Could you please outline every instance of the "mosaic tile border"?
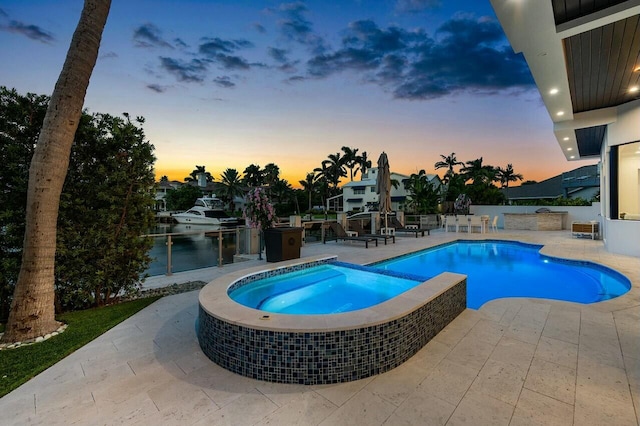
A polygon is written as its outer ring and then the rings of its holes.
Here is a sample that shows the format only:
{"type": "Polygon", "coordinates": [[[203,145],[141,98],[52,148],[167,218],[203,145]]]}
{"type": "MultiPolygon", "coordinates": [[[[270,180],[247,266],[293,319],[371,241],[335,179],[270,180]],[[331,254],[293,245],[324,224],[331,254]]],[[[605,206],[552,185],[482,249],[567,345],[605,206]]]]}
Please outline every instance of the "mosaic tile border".
{"type": "Polygon", "coordinates": [[[304,263],[264,271],[241,278],[232,284],[227,290],[228,294],[237,289],[261,279],[282,275],[286,273],[298,271],[329,263],[335,262],[336,257],[326,258],[304,263]]]}
{"type": "MultiPolygon", "coordinates": [[[[318,331],[288,331],[251,326],[212,315],[200,305],[197,335],[203,352],[213,361],[232,372],[251,378],[273,382],[302,384],[306,385],[335,383],[356,380],[382,373],[398,366],[416,353],[450,322],[466,309],[466,278],[460,278],[434,297],[422,303],[417,302],[414,309],[384,322],[343,329],[330,329],[318,331]]],[[[308,265],[296,265],[289,269],[267,271],[255,275],[270,276],[302,269],[308,265]]],[[[254,280],[249,276],[241,279],[244,285],[254,280]]],[[[428,286],[428,281],[419,286],[428,286]]]]}

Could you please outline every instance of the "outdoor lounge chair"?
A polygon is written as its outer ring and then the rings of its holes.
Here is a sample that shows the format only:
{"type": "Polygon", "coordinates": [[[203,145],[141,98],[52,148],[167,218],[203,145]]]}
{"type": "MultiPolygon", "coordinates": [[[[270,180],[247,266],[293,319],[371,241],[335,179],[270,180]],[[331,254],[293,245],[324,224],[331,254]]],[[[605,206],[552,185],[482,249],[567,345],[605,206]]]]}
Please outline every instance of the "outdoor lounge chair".
{"type": "Polygon", "coordinates": [[[372,234],[365,231],[358,220],[350,221],[350,226],[354,231],[358,233],[358,236],[363,237],[370,237],[379,239],[384,240],[384,244],[387,245],[387,241],[391,239],[394,244],[395,242],[395,235],[372,234]]]}
{"type": "Polygon", "coordinates": [[[373,237],[357,236],[350,236],[339,223],[335,222],[326,222],[323,243],[326,243],[327,239],[327,228],[333,231],[336,241],[340,240],[349,241],[360,241],[365,243],[365,247],[368,248],[369,242],[375,242],[375,245],[378,246],[378,239],[373,237]]]}
{"type": "Polygon", "coordinates": [[[417,239],[419,233],[423,238],[426,232],[430,236],[430,229],[421,229],[417,227],[413,228],[414,227],[404,227],[399,221],[396,217],[390,216],[388,219],[388,226],[394,228],[396,233],[413,233],[417,239]]]}

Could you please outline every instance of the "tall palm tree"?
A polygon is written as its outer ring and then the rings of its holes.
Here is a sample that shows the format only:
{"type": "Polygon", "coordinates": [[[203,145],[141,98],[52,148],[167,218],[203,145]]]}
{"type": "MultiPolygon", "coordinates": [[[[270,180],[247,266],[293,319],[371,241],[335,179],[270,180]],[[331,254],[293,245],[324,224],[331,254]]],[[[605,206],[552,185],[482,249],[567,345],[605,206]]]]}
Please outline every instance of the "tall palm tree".
{"type": "Polygon", "coordinates": [[[316,189],[317,185],[317,177],[315,173],[311,172],[306,174],[305,180],[300,180],[299,182],[303,189],[308,192],[308,211],[310,212],[312,208],[312,199],[313,193],[316,189]]]}
{"type": "Polygon", "coordinates": [[[241,178],[237,170],[232,168],[228,168],[222,172],[220,182],[217,183],[216,188],[217,196],[229,204],[230,211],[235,213],[235,206],[234,197],[243,195],[244,191],[241,178]]]}
{"type": "Polygon", "coordinates": [[[451,181],[455,174],[454,167],[459,165],[464,166],[463,162],[457,160],[455,153],[452,153],[448,156],[440,155],[441,161],[436,162],[434,166],[437,171],[437,169],[446,168],[447,170],[443,178],[443,183],[447,184],[451,181]]]}
{"type": "Polygon", "coordinates": [[[496,180],[496,169],[492,166],[482,164],[484,158],[480,157],[479,159],[467,161],[466,166],[461,169],[461,172],[465,178],[465,182],[471,180],[473,184],[489,184],[496,180]]]}
{"type": "Polygon", "coordinates": [[[512,164],[508,164],[504,170],[500,167],[497,168],[497,178],[501,184],[501,187],[508,189],[509,185],[509,182],[523,181],[523,174],[516,174],[513,168],[512,164]]]}
{"type": "Polygon", "coordinates": [[[57,223],[61,192],[67,173],[72,145],[79,122],[89,81],[97,59],[102,35],[110,9],[111,0],[86,0],[58,80],[53,91],[30,166],[26,213],[26,225],[21,267],[15,288],[9,316],[2,342],[22,341],[55,331],[59,325],[54,316],[54,277],[57,223]]]}
{"type": "Polygon", "coordinates": [[[321,196],[323,206],[326,206],[326,201],[329,196],[330,188],[329,178],[328,177],[330,173],[327,164],[324,162],[322,162],[320,167],[314,169],[316,185],[316,187],[319,192],[321,196]]]}
{"type": "Polygon", "coordinates": [[[243,176],[243,183],[250,187],[258,187],[264,185],[264,174],[259,165],[251,164],[244,169],[243,176]]]}
{"type": "Polygon", "coordinates": [[[272,192],[273,196],[278,203],[283,203],[290,200],[293,193],[293,189],[291,185],[286,179],[280,179],[272,185],[272,192]]]}
{"type": "Polygon", "coordinates": [[[323,161],[322,164],[323,172],[325,175],[329,184],[333,187],[333,195],[336,195],[338,192],[338,186],[340,182],[342,177],[346,177],[347,175],[346,169],[344,163],[344,159],[338,151],[336,154],[329,154],[328,159],[323,161]]]}
{"type": "Polygon", "coordinates": [[[358,156],[358,166],[354,174],[355,175],[359,171],[361,174],[361,176],[366,173],[368,169],[372,167],[372,162],[368,159],[367,152],[363,151],[362,155],[358,156]]]}
{"type": "Polygon", "coordinates": [[[280,173],[280,169],[277,165],[273,163],[268,163],[270,164],[265,165],[263,172],[264,179],[264,183],[270,186],[274,185],[278,182],[280,173]]]}
{"type": "Polygon", "coordinates": [[[343,163],[348,170],[349,168],[350,176],[350,181],[353,181],[354,174],[354,170],[358,165],[360,161],[360,157],[357,153],[359,148],[351,148],[344,145],[341,149],[344,153],[343,159],[343,163]]]}
{"type": "Polygon", "coordinates": [[[186,182],[199,182],[199,176],[201,175],[205,175],[207,184],[208,183],[213,182],[214,178],[211,174],[211,173],[206,171],[206,166],[200,166],[196,165],[194,170],[190,173],[190,175],[184,178],[185,183],[186,182]]]}
{"type": "Polygon", "coordinates": [[[440,156],[442,160],[435,163],[435,170],[442,168],[447,168],[450,173],[454,173],[454,167],[459,165],[464,166],[463,162],[457,160],[455,153],[451,153],[449,156],[441,155],[440,156]]]}
{"type": "Polygon", "coordinates": [[[523,174],[516,174],[513,168],[512,164],[508,164],[505,170],[499,167],[495,170],[497,170],[497,178],[501,184],[501,187],[505,189],[506,195],[507,200],[508,198],[508,194],[509,182],[523,181],[523,174]]]}

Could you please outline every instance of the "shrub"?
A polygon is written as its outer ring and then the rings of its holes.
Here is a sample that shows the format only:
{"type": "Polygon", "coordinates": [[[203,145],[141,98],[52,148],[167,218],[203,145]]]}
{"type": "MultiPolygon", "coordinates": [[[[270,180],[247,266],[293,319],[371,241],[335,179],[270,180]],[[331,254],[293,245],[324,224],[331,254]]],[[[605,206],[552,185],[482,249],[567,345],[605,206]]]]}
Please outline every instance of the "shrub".
{"type": "MultiPolygon", "coordinates": [[[[123,118],[102,114],[89,115],[86,111],[82,116],[75,138],[67,177],[63,188],[59,213],[55,281],[58,309],[76,309],[104,304],[135,288],[150,261],[148,254],[152,241],[140,238],[155,218],[152,209],[154,198],[153,145],[145,141],[143,129],[133,124],[126,113],[123,118]]],[[[22,96],[15,91],[0,87],[0,161],[2,165],[0,169],[0,321],[6,320],[21,262],[29,166],[48,103],[48,97],[29,94],[22,96]]],[[[136,122],[141,125],[145,120],[137,117],[136,122]]]]}

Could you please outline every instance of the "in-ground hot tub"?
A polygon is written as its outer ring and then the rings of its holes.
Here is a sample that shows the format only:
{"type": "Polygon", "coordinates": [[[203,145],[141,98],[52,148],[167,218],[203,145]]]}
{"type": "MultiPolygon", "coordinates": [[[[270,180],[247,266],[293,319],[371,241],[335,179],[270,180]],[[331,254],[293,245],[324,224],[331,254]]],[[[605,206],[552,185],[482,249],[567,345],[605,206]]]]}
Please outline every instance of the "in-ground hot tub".
{"type": "Polygon", "coordinates": [[[226,369],[251,378],[275,382],[305,384],[324,384],[357,380],[387,371],[399,365],[411,357],[466,308],[466,277],[460,274],[444,273],[382,303],[363,309],[342,313],[314,315],[280,314],[250,308],[233,301],[229,296],[229,290],[248,285],[258,280],[336,261],[336,257],[319,256],[311,258],[292,260],[268,267],[263,266],[226,275],[211,282],[201,290],[199,297],[199,313],[198,338],[203,352],[212,360],[226,369]]]}

